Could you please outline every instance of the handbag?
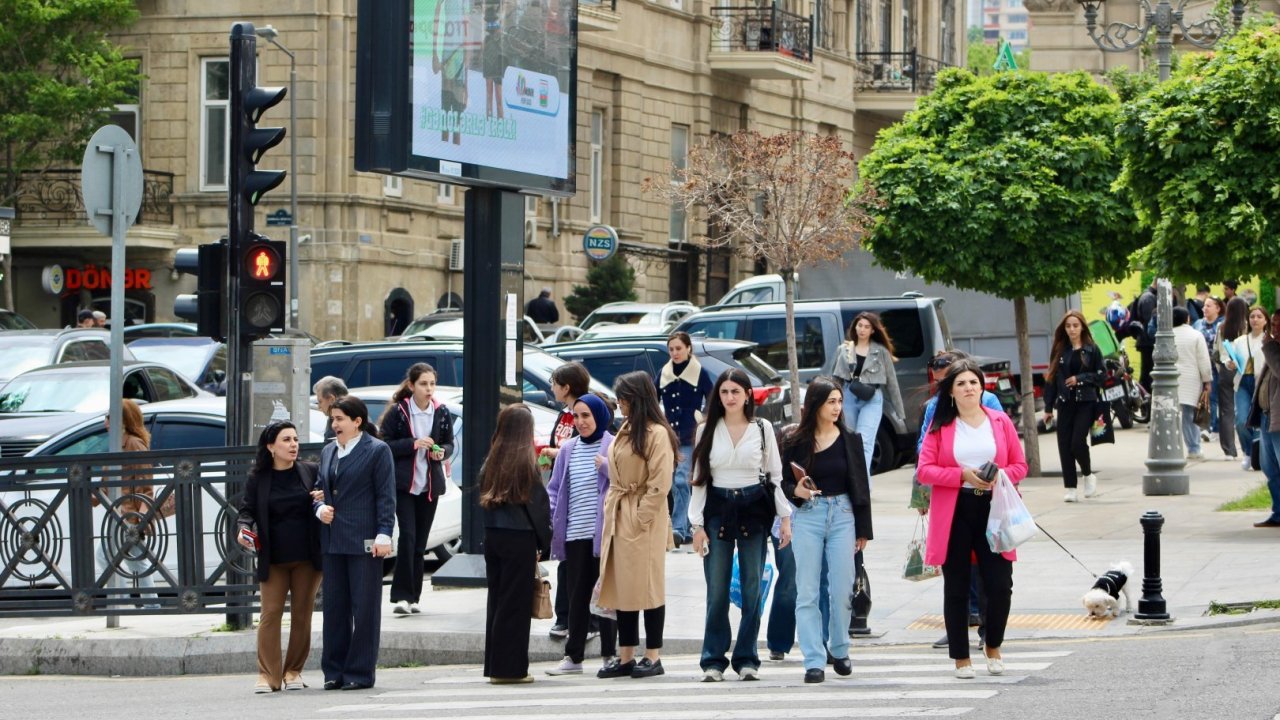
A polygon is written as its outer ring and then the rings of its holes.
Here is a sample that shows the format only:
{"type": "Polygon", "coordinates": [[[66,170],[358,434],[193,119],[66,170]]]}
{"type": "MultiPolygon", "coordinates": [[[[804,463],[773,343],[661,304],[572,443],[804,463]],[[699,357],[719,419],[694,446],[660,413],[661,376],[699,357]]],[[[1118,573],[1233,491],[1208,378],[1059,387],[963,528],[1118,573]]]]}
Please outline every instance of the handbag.
{"type": "Polygon", "coordinates": [[[923,516],[919,516],[912,539],[908,544],[907,553],[902,575],[903,579],[911,581],[920,581],[938,577],[941,573],[941,567],[934,565],[926,564],[924,560],[925,556],[927,536],[927,528],[923,516]]]}
{"type": "Polygon", "coordinates": [[[1009,552],[1034,536],[1037,531],[1035,521],[1012,483],[1004,471],[1000,470],[993,490],[990,513],[986,531],[986,537],[992,552],[999,553],[1009,552]]]}
{"type": "Polygon", "coordinates": [[[1208,429],[1210,423],[1209,390],[1203,390],[1197,403],[1194,415],[1194,423],[1199,427],[1208,429]]]}
{"type": "Polygon", "coordinates": [[[552,617],[551,583],[539,575],[535,562],[535,570],[532,601],[532,607],[531,618],[536,619],[548,619],[552,617]]]}
{"type": "Polygon", "coordinates": [[[863,382],[855,378],[851,378],[847,384],[848,390],[859,400],[864,402],[870,400],[874,395],[876,391],[876,387],[863,382]]]}
{"type": "MultiPolygon", "coordinates": [[[[741,579],[739,567],[739,554],[735,549],[732,565],[729,594],[730,603],[741,609],[743,602],[741,588],[741,579]]],[[[758,616],[763,617],[765,600],[768,596],[774,579],[774,568],[766,559],[762,565],[760,593],[758,607],[758,616]]]]}
{"type": "Polygon", "coordinates": [[[1110,403],[1103,403],[1101,411],[1095,419],[1090,429],[1090,445],[1109,444],[1114,444],[1115,440],[1115,434],[1111,419],[1110,408],[1110,403]]]}
{"type": "Polygon", "coordinates": [[[616,610],[604,607],[599,604],[599,599],[601,591],[601,580],[598,578],[593,588],[589,603],[589,611],[591,615],[617,621],[617,616],[616,610]]]}

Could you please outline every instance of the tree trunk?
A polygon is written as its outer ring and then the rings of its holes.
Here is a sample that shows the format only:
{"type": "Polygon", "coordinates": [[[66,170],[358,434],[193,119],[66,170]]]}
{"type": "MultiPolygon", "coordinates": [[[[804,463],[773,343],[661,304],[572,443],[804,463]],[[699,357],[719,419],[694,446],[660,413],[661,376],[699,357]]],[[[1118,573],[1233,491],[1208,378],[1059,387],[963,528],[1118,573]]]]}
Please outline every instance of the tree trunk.
{"type": "Polygon", "coordinates": [[[784,280],[786,316],[786,338],[792,412],[792,418],[793,422],[799,422],[801,409],[800,394],[801,386],[798,369],[798,354],[796,341],[794,320],[795,284],[794,278],[795,268],[780,268],[784,280]]]}
{"type": "Polygon", "coordinates": [[[1038,477],[1041,473],[1035,405],[1033,375],[1031,360],[1026,297],[1019,297],[1014,300],[1015,324],[1018,346],[1019,364],[1021,368],[1019,394],[1021,402],[1021,414],[1025,453],[1029,476],[1038,477]]]}

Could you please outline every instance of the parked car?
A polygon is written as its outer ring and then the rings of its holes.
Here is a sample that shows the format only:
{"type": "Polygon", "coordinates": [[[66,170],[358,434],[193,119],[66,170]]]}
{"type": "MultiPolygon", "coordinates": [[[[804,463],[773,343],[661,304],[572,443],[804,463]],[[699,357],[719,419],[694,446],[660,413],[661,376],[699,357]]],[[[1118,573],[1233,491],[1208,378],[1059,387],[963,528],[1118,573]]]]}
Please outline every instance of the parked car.
{"type": "MultiPolygon", "coordinates": [[[[13,330],[0,332],[0,356],[4,361],[0,365],[0,385],[16,376],[29,370],[44,366],[72,362],[110,359],[110,334],[103,329],[89,328],[72,328],[60,330],[13,330]]],[[[126,347],[122,357],[126,360],[133,360],[134,356],[126,347]]]]}
{"type": "MultiPolygon", "coordinates": [[[[18,457],[84,417],[105,412],[109,406],[109,362],[100,360],[42,367],[19,375],[0,390],[0,457],[18,457]]],[[[145,403],[210,396],[169,367],[157,363],[136,361],[124,362],[123,396],[145,403]]]]}
{"type": "Polygon", "coordinates": [[[0,330],[34,330],[38,328],[25,317],[11,310],[5,309],[0,309],[0,330]]]}
{"type": "MultiPolygon", "coordinates": [[[[199,337],[197,326],[193,323],[173,322],[175,323],[148,323],[133,325],[126,325],[124,329],[125,340],[126,344],[142,338],[168,338],[199,337]]],[[[310,345],[314,346],[320,342],[318,338],[305,331],[294,328],[287,328],[281,332],[272,332],[271,337],[282,338],[295,337],[307,339],[310,345]]]]}
{"type": "MultiPolygon", "coordinates": [[[[429,340],[461,340],[463,336],[463,319],[460,313],[441,313],[437,315],[426,316],[432,321],[420,329],[414,329],[422,319],[413,324],[397,339],[402,342],[429,340]]],[[[545,339],[541,329],[527,316],[523,316],[520,324],[525,345],[537,345],[543,343],[545,339]]]]}
{"type": "Polygon", "coordinates": [[[607,323],[621,325],[645,325],[659,328],[659,332],[665,332],[673,327],[684,317],[699,309],[685,300],[666,303],[613,302],[604,304],[589,314],[576,326],[565,326],[558,329],[551,338],[551,342],[565,342],[575,340],[580,335],[598,325],[607,323]]]}
{"type": "MultiPolygon", "coordinates": [[[[754,354],[757,344],[744,341],[700,338],[694,338],[693,354],[714,379],[729,368],[742,369],[751,378],[753,395],[758,416],[770,420],[777,428],[792,421],[790,386],[775,368],[754,354]]],[[[667,336],[657,336],[563,343],[545,346],[548,353],[564,360],[583,363],[594,379],[611,386],[615,379],[622,374],[638,370],[655,377],[669,360],[667,336]]]]}
{"type": "Polygon", "coordinates": [[[173,336],[169,337],[145,337],[128,343],[128,347],[139,360],[163,363],[176,370],[201,389],[219,396],[226,395],[227,363],[227,347],[225,343],[202,337],[173,336]]]}
{"type": "MultiPolygon", "coordinates": [[[[795,328],[800,379],[806,383],[817,375],[830,375],[847,328],[857,314],[866,310],[878,313],[895,346],[896,366],[907,422],[897,425],[885,417],[875,439],[872,472],[883,472],[913,458],[922,408],[930,393],[929,360],[942,351],[952,347],[941,300],[909,292],[901,296],[795,302],[795,328]]],[[[787,369],[786,312],[782,302],[756,305],[743,304],[710,307],[686,318],[676,327],[696,337],[745,339],[759,344],[757,354],[772,366],[787,369]]],[[[1008,359],[976,358],[983,370],[987,389],[997,394],[1007,411],[1016,416],[1018,409],[1008,359]]]]}

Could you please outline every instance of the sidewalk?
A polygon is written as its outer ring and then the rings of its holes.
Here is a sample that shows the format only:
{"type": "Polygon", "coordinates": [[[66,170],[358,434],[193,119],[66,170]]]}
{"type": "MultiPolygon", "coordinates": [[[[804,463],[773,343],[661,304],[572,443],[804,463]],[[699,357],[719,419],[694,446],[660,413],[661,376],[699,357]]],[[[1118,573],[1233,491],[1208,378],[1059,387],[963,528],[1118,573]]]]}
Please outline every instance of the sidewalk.
{"type": "MultiPolygon", "coordinates": [[[[1113,561],[1126,560],[1143,574],[1143,532],[1138,520],[1147,509],[1164,515],[1161,564],[1164,597],[1174,621],[1168,628],[1208,628],[1227,624],[1280,621],[1280,611],[1259,611],[1243,616],[1206,616],[1208,604],[1280,599],[1280,565],[1273,554],[1280,545],[1280,530],[1252,528],[1266,513],[1221,513],[1214,509],[1264,482],[1262,473],[1242,471],[1238,463],[1222,462],[1220,449],[1206,445],[1207,460],[1190,463],[1191,493],[1184,496],[1142,496],[1148,435],[1143,425],[1130,431],[1116,431],[1117,444],[1094,447],[1094,465],[1099,478],[1099,496],[1076,504],[1064,504],[1054,438],[1040,437],[1042,468],[1053,475],[1023,481],[1023,497],[1039,523],[1096,574],[1105,571],[1113,561]]],[[[213,632],[224,621],[221,615],[121,618],[121,628],[107,630],[103,618],[0,620],[0,673],[155,675],[199,673],[250,673],[255,665],[256,646],[253,631],[213,632]]],[[[913,583],[900,579],[901,565],[918,515],[907,507],[912,466],[874,477],[873,500],[877,536],[865,552],[874,603],[869,622],[873,637],[856,639],[855,646],[929,643],[941,636],[942,579],[913,583]]],[[[1012,616],[1007,642],[1039,638],[1086,638],[1160,632],[1167,628],[1128,624],[1128,615],[1110,622],[1086,620],[1080,599],[1094,578],[1041,533],[1021,548],[1015,568],[1012,616]]],[[[383,665],[477,663],[483,658],[484,589],[439,589],[424,594],[422,615],[396,616],[385,602],[380,661],[383,665]]],[[[686,552],[667,554],[667,610],[665,653],[698,653],[702,640],[705,586],[698,557],[686,552]]],[[[551,621],[534,621],[530,651],[535,660],[557,660],[562,654],[561,644],[547,638],[551,621]]],[[[320,617],[316,617],[311,665],[318,665],[320,617]]],[[[1135,600],[1141,596],[1141,577],[1132,579],[1135,600]]]]}

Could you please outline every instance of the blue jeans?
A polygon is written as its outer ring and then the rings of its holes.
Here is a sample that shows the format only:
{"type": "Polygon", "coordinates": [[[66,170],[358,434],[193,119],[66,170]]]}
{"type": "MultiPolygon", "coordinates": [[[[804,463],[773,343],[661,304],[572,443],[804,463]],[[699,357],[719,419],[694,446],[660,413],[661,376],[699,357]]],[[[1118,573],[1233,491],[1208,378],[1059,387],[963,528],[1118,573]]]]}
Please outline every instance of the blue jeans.
{"type": "Polygon", "coordinates": [[[771,541],[774,546],[776,571],[773,592],[773,600],[767,627],[767,647],[772,652],[788,653],[793,649],[796,629],[796,566],[794,553],[790,544],[785,547],[778,547],[779,540],[771,535],[771,541]]]}
{"type": "MultiPolygon", "coordinates": [[[[761,611],[761,581],[766,550],[766,532],[756,532],[745,538],[722,540],[715,534],[709,535],[710,552],[703,560],[707,591],[705,627],[700,666],[704,670],[713,668],[723,672],[730,666],[739,673],[743,667],[759,668],[760,663],[757,650],[761,611]],[[731,662],[725,658],[732,639],[729,612],[729,592],[735,546],[738,552],[740,584],[742,595],[742,610],[731,662]]],[[[719,523],[712,521],[707,525],[718,527],[719,523]]]]}
{"type": "Polygon", "coordinates": [[[692,445],[681,445],[679,449],[680,456],[675,466],[671,491],[673,500],[672,519],[673,530],[686,542],[691,540],[691,530],[688,514],[691,492],[689,483],[693,450],[692,445]]]}
{"type": "Polygon", "coordinates": [[[1271,496],[1271,513],[1270,520],[1280,522],[1280,432],[1272,432],[1268,430],[1269,424],[1268,415],[1264,414],[1262,418],[1262,429],[1260,433],[1260,466],[1266,477],[1268,490],[1271,496]]]}
{"type": "Polygon", "coordinates": [[[1209,432],[1214,433],[1219,433],[1219,401],[1218,397],[1219,365],[1216,363],[1211,363],[1212,377],[1209,400],[1210,404],[1210,421],[1209,432]]]}
{"type": "Polygon", "coordinates": [[[868,476],[871,475],[872,460],[876,437],[883,414],[884,394],[878,387],[873,396],[865,401],[859,399],[846,389],[843,395],[844,420],[846,428],[859,434],[862,440],[868,476]]]}
{"type": "Polygon", "coordinates": [[[825,669],[827,646],[823,641],[822,614],[819,608],[819,595],[823,559],[827,560],[830,614],[827,626],[830,654],[837,659],[847,658],[849,653],[848,629],[852,608],[852,594],[854,563],[855,531],[851,502],[846,494],[833,497],[819,497],[811,499],[793,513],[792,525],[797,591],[796,621],[805,669],[825,669]]]}
{"type": "Polygon", "coordinates": [[[1252,443],[1257,434],[1253,428],[1248,427],[1247,421],[1256,381],[1254,375],[1245,375],[1240,378],[1240,383],[1235,394],[1236,424],[1236,430],[1240,445],[1240,450],[1244,457],[1248,457],[1251,451],[1252,443]]]}
{"type": "Polygon", "coordinates": [[[1193,405],[1181,404],[1181,428],[1187,455],[1201,454],[1200,429],[1195,420],[1197,407],[1193,405]]]}

